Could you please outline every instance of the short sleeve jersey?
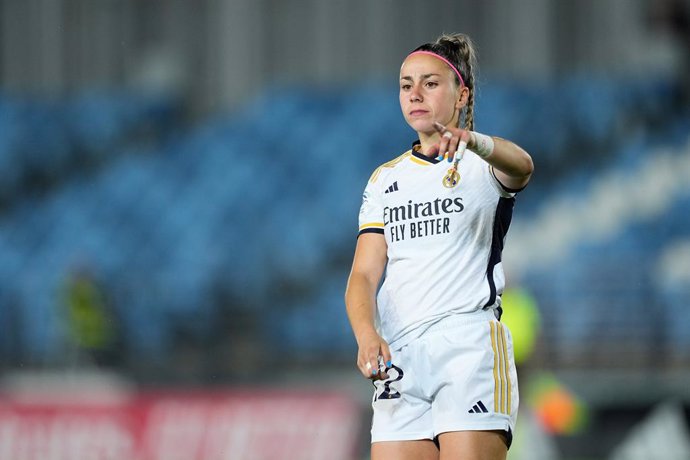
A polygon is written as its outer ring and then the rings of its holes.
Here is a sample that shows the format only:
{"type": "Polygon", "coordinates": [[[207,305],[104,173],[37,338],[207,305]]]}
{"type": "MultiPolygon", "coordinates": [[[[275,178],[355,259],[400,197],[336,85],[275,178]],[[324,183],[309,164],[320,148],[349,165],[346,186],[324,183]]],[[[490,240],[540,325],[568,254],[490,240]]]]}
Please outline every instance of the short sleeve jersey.
{"type": "Polygon", "coordinates": [[[359,234],[374,232],[383,234],[387,245],[387,263],[384,281],[377,295],[377,326],[383,338],[394,348],[399,348],[419,336],[431,325],[453,314],[500,307],[500,297],[505,285],[501,257],[505,237],[511,220],[515,191],[504,188],[496,178],[490,165],[468,149],[457,167],[460,178],[455,187],[445,187],[443,178],[450,167],[449,163],[428,158],[413,149],[380,166],[371,176],[365,189],[359,216],[359,234]]]}

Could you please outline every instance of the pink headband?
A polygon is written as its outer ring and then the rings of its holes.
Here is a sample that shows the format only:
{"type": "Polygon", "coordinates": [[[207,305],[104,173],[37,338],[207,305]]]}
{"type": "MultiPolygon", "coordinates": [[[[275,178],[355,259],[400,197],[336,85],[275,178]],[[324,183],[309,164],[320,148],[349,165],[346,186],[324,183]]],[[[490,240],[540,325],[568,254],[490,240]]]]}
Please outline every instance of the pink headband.
{"type": "Polygon", "coordinates": [[[460,73],[456,67],[448,60],[442,56],[436,53],[429,51],[425,51],[421,50],[419,51],[415,51],[409,54],[408,57],[415,55],[421,54],[430,55],[435,57],[441,60],[447,64],[455,73],[459,79],[462,88],[465,86],[464,81],[460,73]]]}

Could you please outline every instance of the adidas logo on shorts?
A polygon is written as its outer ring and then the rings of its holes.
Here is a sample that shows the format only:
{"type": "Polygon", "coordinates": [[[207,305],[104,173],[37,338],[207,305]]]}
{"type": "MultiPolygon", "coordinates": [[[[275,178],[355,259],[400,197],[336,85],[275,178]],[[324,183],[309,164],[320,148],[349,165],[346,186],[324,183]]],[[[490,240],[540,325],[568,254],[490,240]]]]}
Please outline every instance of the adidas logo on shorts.
{"type": "Polygon", "coordinates": [[[487,409],[481,401],[477,401],[477,403],[467,412],[470,413],[488,413],[487,409]]]}

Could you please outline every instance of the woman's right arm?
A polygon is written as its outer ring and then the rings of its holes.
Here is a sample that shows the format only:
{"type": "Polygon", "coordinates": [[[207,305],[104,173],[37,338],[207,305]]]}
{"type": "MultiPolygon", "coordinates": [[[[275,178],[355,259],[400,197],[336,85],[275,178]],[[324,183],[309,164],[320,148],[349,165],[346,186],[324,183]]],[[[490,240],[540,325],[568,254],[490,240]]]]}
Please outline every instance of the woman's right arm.
{"type": "Polygon", "coordinates": [[[380,337],[375,328],[376,292],[387,262],[387,247],[384,235],[377,233],[363,233],[358,238],[353,264],[345,295],[346,310],[358,345],[357,367],[365,377],[374,379],[384,377],[379,371],[378,357],[382,356],[385,363],[389,366],[391,359],[388,344],[380,337]]]}

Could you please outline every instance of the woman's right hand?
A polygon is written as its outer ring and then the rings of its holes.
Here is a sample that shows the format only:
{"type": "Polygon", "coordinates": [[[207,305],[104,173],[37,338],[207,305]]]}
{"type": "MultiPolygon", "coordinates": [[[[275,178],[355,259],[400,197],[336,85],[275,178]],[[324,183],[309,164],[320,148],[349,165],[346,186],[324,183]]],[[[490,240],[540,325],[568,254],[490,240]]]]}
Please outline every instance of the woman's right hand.
{"type": "Polygon", "coordinates": [[[374,380],[384,379],[388,377],[385,372],[385,368],[389,368],[392,364],[391,359],[391,355],[388,344],[379,334],[373,330],[365,333],[360,336],[357,341],[359,346],[358,353],[357,364],[360,371],[364,377],[374,380]],[[381,357],[385,366],[380,366],[379,357],[381,357]]]}

